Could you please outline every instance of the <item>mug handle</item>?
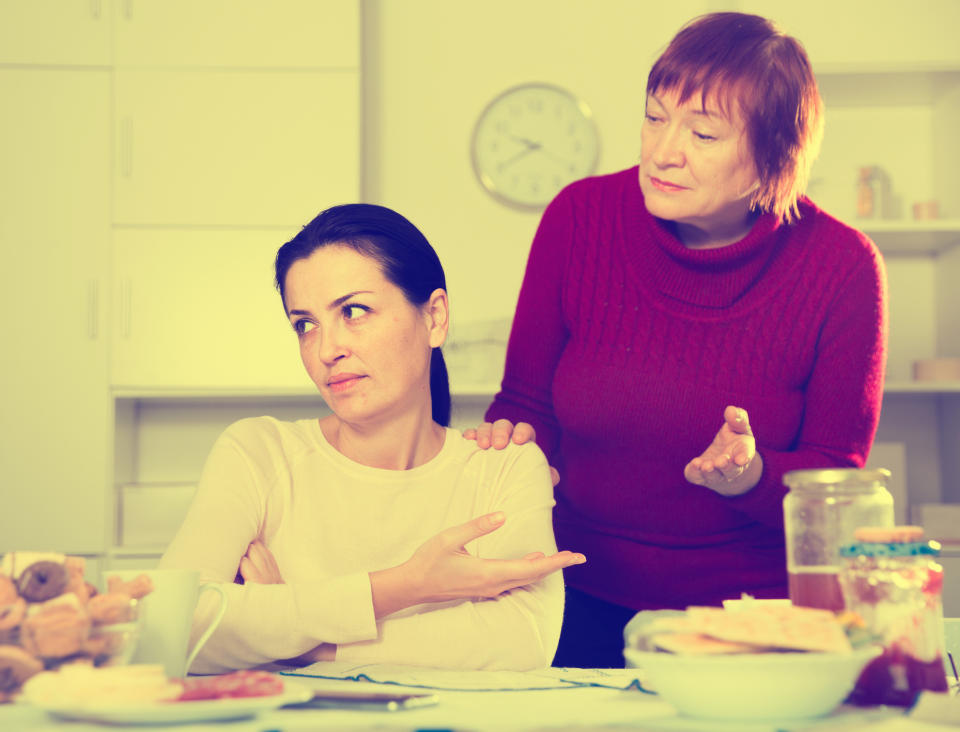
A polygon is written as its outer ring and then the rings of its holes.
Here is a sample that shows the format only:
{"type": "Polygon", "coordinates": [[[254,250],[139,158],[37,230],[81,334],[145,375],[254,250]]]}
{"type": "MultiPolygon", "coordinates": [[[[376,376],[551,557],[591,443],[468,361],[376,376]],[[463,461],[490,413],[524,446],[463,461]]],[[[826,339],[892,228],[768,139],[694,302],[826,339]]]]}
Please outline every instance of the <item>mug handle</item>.
{"type": "Polygon", "coordinates": [[[220,604],[215,616],[201,636],[197,640],[193,648],[188,655],[184,669],[184,674],[188,673],[193,662],[201,649],[216,629],[225,614],[227,607],[227,596],[222,587],[215,583],[205,583],[200,586],[199,591],[201,594],[206,590],[210,590],[214,591],[220,595],[220,604]]]}

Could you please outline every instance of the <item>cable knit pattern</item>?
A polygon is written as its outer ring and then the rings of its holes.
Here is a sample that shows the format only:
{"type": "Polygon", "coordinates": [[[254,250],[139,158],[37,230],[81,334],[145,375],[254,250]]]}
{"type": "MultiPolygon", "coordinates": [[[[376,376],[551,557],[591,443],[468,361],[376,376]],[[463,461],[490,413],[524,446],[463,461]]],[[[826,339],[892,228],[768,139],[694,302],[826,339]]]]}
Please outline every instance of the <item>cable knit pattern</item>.
{"type": "Polygon", "coordinates": [[[653,218],[645,208],[635,168],[613,174],[579,181],[566,188],[546,210],[532,246],[510,339],[502,388],[486,416],[533,423],[541,447],[561,473],[554,519],[559,547],[586,553],[589,563],[565,571],[568,584],[608,601],[639,609],[718,603],[746,591],[761,597],[786,596],[782,506],[786,470],[832,466],[863,466],[879,419],[886,352],[886,295],[883,262],[871,240],[802,199],[800,221],[787,227],[768,215],[760,216],[746,238],[722,248],[688,250],[676,236],[672,223],[653,218]],[[760,483],[743,497],[727,498],[684,480],[683,466],[705,449],[719,428],[728,403],[747,409],[765,467],[760,483]]]}

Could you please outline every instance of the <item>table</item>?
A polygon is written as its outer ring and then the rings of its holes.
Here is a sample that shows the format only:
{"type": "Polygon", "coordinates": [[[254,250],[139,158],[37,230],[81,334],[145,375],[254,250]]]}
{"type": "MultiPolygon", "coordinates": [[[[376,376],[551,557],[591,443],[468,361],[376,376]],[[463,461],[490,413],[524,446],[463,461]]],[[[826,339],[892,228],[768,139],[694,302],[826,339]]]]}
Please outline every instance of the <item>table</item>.
{"type": "MultiPolygon", "coordinates": [[[[267,712],[253,719],[225,722],[156,727],[108,726],[79,722],[58,721],[25,704],[0,705],[0,730],[7,732],[91,732],[170,729],[174,732],[191,732],[195,730],[228,730],[232,732],[306,732],[310,730],[375,730],[382,732],[405,730],[441,730],[464,731],[511,730],[563,732],[577,730],[616,730],[636,729],[654,732],[764,732],[809,730],[813,732],[932,732],[959,728],[924,724],[910,719],[897,710],[841,708],[828,718],[800,723],[728,723],[692,720],[678,717],[670,706],[656,697],[633,689],[625,690],[597,687],[571,687],[562,689],[507,691],[437,691],[441,703],[432,707],[391,712],[339,710],[279,710],[267,712]]],[[[284,677],[286,681],[315,689],[396,690],[403,688],[363,682],[284,677]]]]}

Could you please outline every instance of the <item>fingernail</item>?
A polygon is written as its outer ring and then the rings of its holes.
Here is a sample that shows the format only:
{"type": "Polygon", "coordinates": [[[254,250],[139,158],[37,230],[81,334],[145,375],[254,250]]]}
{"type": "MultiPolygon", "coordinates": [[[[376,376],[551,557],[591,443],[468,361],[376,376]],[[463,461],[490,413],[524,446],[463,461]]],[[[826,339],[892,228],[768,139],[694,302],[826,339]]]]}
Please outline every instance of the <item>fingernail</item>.
{"type": "Polygon", "coordinates": [[[738,408],[736,420],[737,422],[741,422],[745,421],[746,417],[746,412],[742,409],[738,408]]]}
{"type": "Polygon", "coordinates": [[[578,554],[575,558],[575,563],[577,564],[581,564],[586,563],[586,558],[583,554],[578,554]]]}
{"type": "Polygon", "coordinates": [[[488,519],[491,525],[497,525],[501,523],[505,520],[505,514],[501,511],[488,515],[488,519]]]}

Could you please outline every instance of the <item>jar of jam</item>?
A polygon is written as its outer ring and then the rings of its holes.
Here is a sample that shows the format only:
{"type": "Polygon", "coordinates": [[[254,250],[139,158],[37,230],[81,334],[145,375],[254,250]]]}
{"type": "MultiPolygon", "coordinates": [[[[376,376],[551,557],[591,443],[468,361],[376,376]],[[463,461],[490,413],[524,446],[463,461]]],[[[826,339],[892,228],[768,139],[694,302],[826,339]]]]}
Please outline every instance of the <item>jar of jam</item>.
{"type": "Polygon", "coordinates": [[[782,479],[790,490],[783,500],[789,593],[792,604],[836,611],[844,609],[844,601],[838,578],[840,561],[839,550],[842,545],[853,542],[855,529],[862,526],[894,526],[893,498],[885,486],[890,474],[888,470],[842,469],[818,469],[787,472],[782,479]]]}
{"type": "Polygon", "coordinates": [[[883,646],[883,653],[865,668],[848,700],[853,704],[911,706],[923,690],[946,692],[948,688],[943,663],[944,652],[942,602],[943,567],[936,561],[940,547],[936,541],[923,541],[923,528],[909,527],[864,527],[856,531],[854,543],[840,548],[844,563],[839,577],[847,608],[863,617],[867,631],[874,635],[883,646]]]}

